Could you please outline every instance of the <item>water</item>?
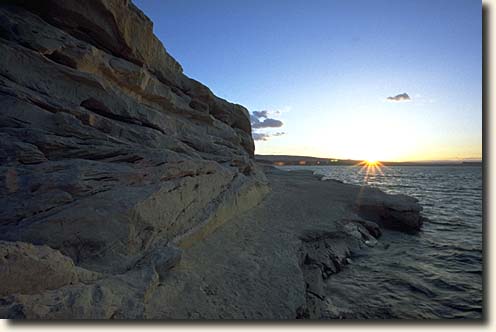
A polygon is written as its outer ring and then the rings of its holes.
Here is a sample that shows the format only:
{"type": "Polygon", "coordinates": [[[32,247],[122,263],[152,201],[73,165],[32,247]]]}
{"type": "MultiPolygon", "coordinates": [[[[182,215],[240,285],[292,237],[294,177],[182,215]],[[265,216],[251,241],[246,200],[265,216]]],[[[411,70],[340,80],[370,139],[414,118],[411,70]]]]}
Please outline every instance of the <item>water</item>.
{"type": "Polygon", "coordinates": [[[328,178],[337,179],[346,183],[363,184],[377,187],[388,193],[403,193],[417,198],[424,209],[423,214],[430,219],[418,235],[409,235],[387,230],[380,240],[381,244],[354,257],[351,264],[328,283],[326,291],[330,299],[329,308],[339,308],[339,315],[346,318],[368,318],[447,319],[452,318],[481,319],[482,312],[482,168],[477,166],[404,166],[382,167],[381,172],[367,174],[361,167],[341,166],[286,166],[281,168],[286,170],[297,169],[309,169],[328,178]]]}

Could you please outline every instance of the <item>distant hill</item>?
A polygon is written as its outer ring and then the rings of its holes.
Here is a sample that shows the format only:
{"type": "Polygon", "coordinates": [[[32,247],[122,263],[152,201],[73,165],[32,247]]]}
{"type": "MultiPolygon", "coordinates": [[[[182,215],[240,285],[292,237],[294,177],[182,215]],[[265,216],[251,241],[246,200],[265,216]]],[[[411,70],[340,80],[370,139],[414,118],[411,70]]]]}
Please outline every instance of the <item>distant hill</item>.
{"type": "Polygon", "coordinates": [[[327,158],[323,158],[304,156],[277,155],[276,155],[254,155],[257,162],[266,164],[283,165],[353,165],[358,163],[361,161],[353,160],[346,160],[327,158]]]}
{"type": "MultiPolygon", "coordinates": [[[[337,165],[355,165],[361,163],[362,160],[341,159],[329,158],[322,158],[306,156],[278,155],[255,155],[256,161],[263,164],[267,164],[279,166],[288,165],[324,166],[337,165]]],[[[429,161],[407,162],[395,162],[385,161],[380,163],[386,166],[481,166],[483,161],[429,161]]]]}

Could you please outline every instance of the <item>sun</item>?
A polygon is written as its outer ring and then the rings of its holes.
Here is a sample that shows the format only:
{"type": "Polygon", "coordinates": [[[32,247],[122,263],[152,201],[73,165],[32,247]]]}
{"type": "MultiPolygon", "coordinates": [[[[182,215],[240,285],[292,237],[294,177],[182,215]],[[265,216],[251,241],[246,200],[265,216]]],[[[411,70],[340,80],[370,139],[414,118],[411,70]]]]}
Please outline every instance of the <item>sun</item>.
{"type": "Polygon", "coordinates": [[[358,165],[368,168],[379,168],[383,166],[383,165],[379,160],[375,159],[367,159],[358,163],[358,165]]]}
{"type": "Polygon", "coordinates": [[[382,170],[383,165],[380,161],[372,159],[367,159],[357,164],[357,166],[361,166],[360,173],[364,174],[364,178],[366,182],[370,176],[374,176],[378,174],[383,175],[384,175],[383,171],[382,170]]]}
{"type": "Polygon", "coordinates": [[[379,165],[379,161],[377,160],[371,159],[367,159],[369,160],[364,160],[363,163],[364,165],[369,166],[375,166],[379,165]]]}

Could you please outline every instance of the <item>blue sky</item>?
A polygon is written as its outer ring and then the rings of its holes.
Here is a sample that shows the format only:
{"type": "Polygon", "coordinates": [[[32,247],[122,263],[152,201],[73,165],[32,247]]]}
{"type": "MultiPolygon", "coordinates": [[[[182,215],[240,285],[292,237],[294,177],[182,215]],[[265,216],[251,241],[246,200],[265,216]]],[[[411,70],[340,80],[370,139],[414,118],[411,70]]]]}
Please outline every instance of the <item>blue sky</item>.
{"type": "Polygon", "coordinates": [[[482,117],[481,2],[473,0],[354,1],[309,0],[305,1],[167,0],[134,0],[135,4],[154,21],[154,32],[163,42],[167,50],[182,64],[185,74],[207,85],[219,96],[247,107],[250,112],[268,110],[268,117],[281,120],[283,127],[256,129],[258,133],[268,136],[267,141],[256,141],[256,153],[306,155],[337,158],[393,160],[426,160],[482,158],[482,117]],[[407,92],[411,99],[406,102],[388,102],[385,98],[407,92]]]}

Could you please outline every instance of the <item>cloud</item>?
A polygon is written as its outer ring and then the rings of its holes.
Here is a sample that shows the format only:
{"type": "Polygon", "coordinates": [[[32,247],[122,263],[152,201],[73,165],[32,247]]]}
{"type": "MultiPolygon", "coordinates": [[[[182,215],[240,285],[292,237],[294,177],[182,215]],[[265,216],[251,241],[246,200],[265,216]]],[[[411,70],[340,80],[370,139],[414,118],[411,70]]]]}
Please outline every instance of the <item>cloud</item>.
{"type": "Polygon", "coordinates": [[[281,136],[285,134],[284,132],[279,132],[271,134],[267,133],[253,133],[252,136],[255,141],[266,141],[270,138],[272,137],[281,136]]]}
{"type": "Polygon", "coordinates": [[[254,111],[250,116],[251,124],[253,129],[266,128],[278,128],[283,126],[283,122],[279,120],[271,118],[268,117],[270,112],[266,110],[262,110],[264,111],[254,111]],[[264,119],[261,121],[262,117],[264,119]]]}
{"type": "Polygon", "coordinates": [[[286,134],[283,132],[269,133],[259,132],[258,129],[269,128],[279,128],[283,126],[283,122],[279,120],[268,117],[271,115],[278,115],[281,113],[278,111],[271,111],[264,110],[260,111],[254,111],[250,116],[251,123],[253,131],[252,136],[255,141],[266,141],[273,137],[280,136],[286,134]]]}
{"type": "Polygon", "coordinates": [[[252,120],[252,128],[256,129],[263,128],[278,128],[283,126],[283,122],[279,120],[275,119],[267,118],[262,121],[259,121],[257,118],[257,121],[253,122],[252,120]]]}
{"type": "Polygon", "coordinates": [[[264,111],[255,111],[253,112],[253,116],[257,118],[267,118],[268,116],[268,111],[266,110],[262,110],[264,111]]]}
{"type": "Polygon", "coordinates": [[[406,93],[401,93],[403,94],[399,94],[393,97],[387,97],[387,99],[385,100],[392,102],[402,102],[409,101],[411,100],[410,96],[406,93]]]}
{"type": "Polygon", "coordinates": [[[252,133],[253,140],[258,141],[267,141],[270,136],[269,134],[263,133],[252,133]]]}

